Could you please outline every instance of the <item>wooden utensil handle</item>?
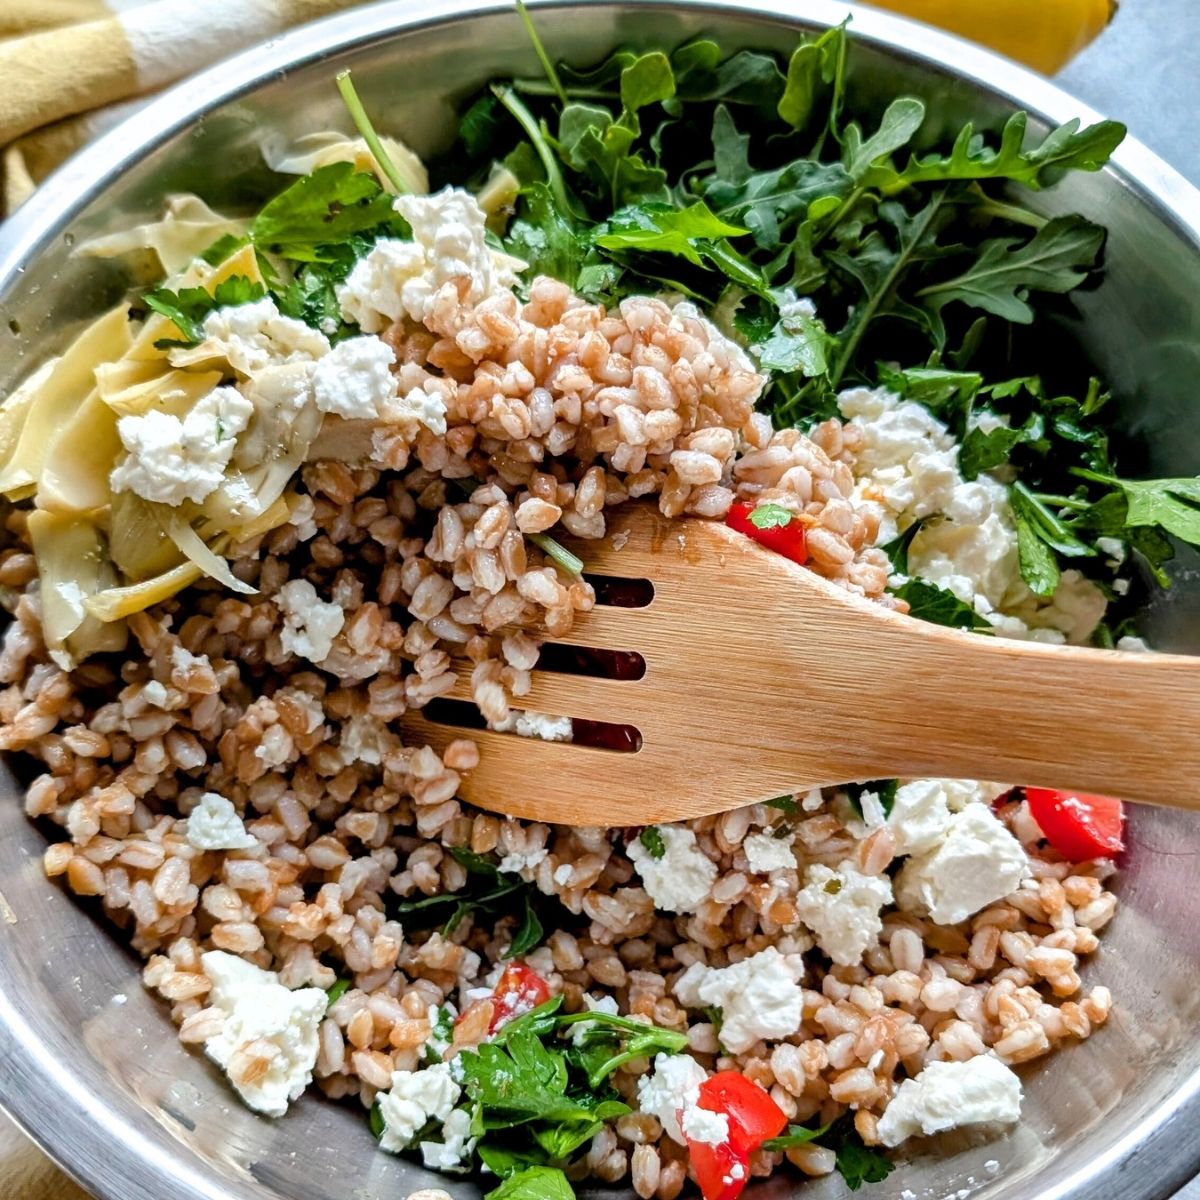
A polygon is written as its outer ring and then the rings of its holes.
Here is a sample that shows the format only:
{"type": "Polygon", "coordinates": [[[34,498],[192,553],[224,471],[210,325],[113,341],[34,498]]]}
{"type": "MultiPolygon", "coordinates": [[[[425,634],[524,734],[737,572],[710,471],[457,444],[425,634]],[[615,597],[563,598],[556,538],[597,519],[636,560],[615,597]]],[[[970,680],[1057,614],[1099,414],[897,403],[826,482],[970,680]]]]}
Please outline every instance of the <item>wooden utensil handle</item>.
{"type": "Polygon", "coordinates": [[[1200,659],[1183,656],[1108,651],[992,638],[890,620],[872,638],[880,663],[886,701],[898,712],[895,724],[880,720],[872,732],[878,757],[895,765],[887,774],[914,777],[937,772],[1009,783],[1071,788],[1182,808],[1200,809],[1200,659]]]}

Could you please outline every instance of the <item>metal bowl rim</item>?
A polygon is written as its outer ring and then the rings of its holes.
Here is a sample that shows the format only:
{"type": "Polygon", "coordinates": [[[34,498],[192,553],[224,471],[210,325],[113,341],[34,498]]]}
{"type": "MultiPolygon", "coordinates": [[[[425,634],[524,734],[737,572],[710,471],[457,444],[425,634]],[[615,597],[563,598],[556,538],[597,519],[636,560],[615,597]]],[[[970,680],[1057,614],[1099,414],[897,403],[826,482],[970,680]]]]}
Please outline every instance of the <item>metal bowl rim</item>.
{"type": "MultiPolygon", "coordinates": [[[[27,204],[0,226],[0,299],[34,259],[116,177],[202,117],[287,71],[406,32],[512,10],[511,0],[384,0],[298,27],[210,67],[169,88],[60,166],[38,189],[37,204],[27,204]]],[[[140,1165],[138,1183],[161,1200],[227,1200],[228,1193],[189,1163],[165,1155],[163,1149],[108,1109],[101,1098],[74,1087],[70,1067],[45,1054],[14,1004],[0,991],[0,1106],[53,1161],[99,1200],[125,1200],[110,1191],[97,1164],[117,1146],[140,1165]],[[29,1112],[19,1081],[32,1079],[55,1093],[29,1112]]],[[[640,0],[637,7],[682,10],[803,27],[835,25],[850,15],[855,38],[955,75],[984,91],[1055,125],[1075,118],[1091,124],[1102,115],[1035,72],[974,43],[898,15],[830,0],[808,0],[798,15],[791,0],[640,0]]],[[[1195,1073],[1117,1141],[1039,1200],[1089,1200],[1099,1180],[1133,1174],[1122,1181],[1123,1196],[1135,1200],[1163,1200],[1200,1171],[1200,1143],[1183,1136],[1200,1119],[1200,1073],[1195,1073]]],[[[1106,168],[1200,252],[1200,191],[1135,137],[1127,137],[1106,168]]],[[[530,8],[621,7],[612,0],[529,0],[530,8]]]]}

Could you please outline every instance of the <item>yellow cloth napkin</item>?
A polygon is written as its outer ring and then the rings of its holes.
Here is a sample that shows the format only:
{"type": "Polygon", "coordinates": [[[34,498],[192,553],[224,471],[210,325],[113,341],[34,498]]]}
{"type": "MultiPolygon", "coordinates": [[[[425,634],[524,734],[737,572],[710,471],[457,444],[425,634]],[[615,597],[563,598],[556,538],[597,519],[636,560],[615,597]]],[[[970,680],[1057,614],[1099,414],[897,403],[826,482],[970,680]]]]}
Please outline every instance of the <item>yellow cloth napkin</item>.
{"type": "Polygon", "coordinates": [[[204,0],[203,6],[185,15],[180,0],[0,0],[0,146],[6,146],[0,166],[3,177],[0,214],[9,213],[27,198],[39,181],[69,154],[124,116],[131,102],[231,53],[295,25],[355,4],[359,0],[204,0]]]}

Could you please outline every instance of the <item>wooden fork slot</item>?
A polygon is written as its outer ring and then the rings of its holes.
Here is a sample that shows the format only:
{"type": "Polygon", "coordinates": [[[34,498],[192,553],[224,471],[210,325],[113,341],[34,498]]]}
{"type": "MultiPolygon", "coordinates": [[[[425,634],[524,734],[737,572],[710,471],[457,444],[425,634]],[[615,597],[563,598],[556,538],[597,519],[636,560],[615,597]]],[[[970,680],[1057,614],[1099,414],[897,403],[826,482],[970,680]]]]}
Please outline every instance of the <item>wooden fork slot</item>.
{"type": "Polygon", "coordinates": [[[547,643],[542,646],[537,665],[538,670],[568,675],[578,675],[632,681],[643,678],[647,669],[644,657],[636,651],[624,650],[611,650],[588,646],[572,646],[559,643],[547,643]]]}
{"type": "MultiPolygon", "coordinates": [[[[641,724],[651,718],[659,706],[651,693],[643,688],[642,681],[632,681],[534,671],[528,693],[511,697],[512,706],[552,715],[563,715],[595,721],[641,724]]],[[[471,702],[470,664],[456,665],[457,682],[448,697],[471,702]]]]}
{"type": "Polygon", "coordinates": [[[626,609],[648,607],[654,599],[655,589],[651,579],[595,574],[584,572],[584,579],[592,585],[596,595],[596,605],[626,609]]]}
{"type": "MultiPolygon", "coordinates": [[[[460,700],[440,698],[430,702],[420,713],[405,714],[404,723],[407,731],[429,741],[440,749],[448,742],[465,734],[480,744],[482,754],[488,742],[481,737],[506,739],[502,744],[508,753],[523,753],[522,748],[532,743],[545,744],[542,740],[519,734],[516,730],[496,731],[486,730],[482,716],[473,704],[460,700]],[[439,741],[427,732],[431,730],[441,730],[439,741]]],[[[641,750],[643,743],[642,735],[634,726],[584,720],[573,720],[573,738],[571,742],[556,743],[579,749],[596,750],[606,753],[631,754],[641,750]]]]}

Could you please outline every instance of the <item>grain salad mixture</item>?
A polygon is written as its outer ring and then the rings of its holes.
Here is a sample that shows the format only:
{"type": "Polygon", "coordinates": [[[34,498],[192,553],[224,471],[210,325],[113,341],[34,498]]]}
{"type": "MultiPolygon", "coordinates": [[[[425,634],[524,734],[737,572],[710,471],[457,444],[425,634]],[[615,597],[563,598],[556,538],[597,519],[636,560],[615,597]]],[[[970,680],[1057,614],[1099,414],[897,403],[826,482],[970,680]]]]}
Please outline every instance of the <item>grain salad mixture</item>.
{"type": "Polygon", "coordinates": [[[0,744],[28,766],[25,807],[49,832],[45,871],[99,906],[139,953],[184,1042],[204,1051],[251,1109],[277,1119],[309,1088],[362,1108],[381,1148],[450,1174],[476,1174],[499,1200],[566,1200],[589,1177],[671,1200],[691,1184],[718,1200],[779,1169],[842,1176],[849,1189],[887,1177],[892,1147],[964,1124],[1011,1125],[1021,1113],[1021,1066],[1091,1034],[1111,1013],[1108,988],[1080,977],[1117,905],[1109,886],[1123,834],[1119,800],[962,780],[883,780],[780,798],[687,823],[621,830],[557,827],[480,812],[456,798],[480,754],[468,728],[441,753],[406,736],[404,716],[445,699],[464,665],[482,721],[515,737],[591,740],[595,729],[521,706],[544,643],[585,628],[598,596],[586,576],[587,546],[619,504],[722,520],[850,590],[915,616],[983,634],[1144,650],[1127,618],[1145,588],[1166,584],[1172,534],[1196,542],[1198,481],[1123,478],[1105,392],[1042,319],[1096,272],[1104,232],[1080,216],[1037,216],[1020,194],[1103,164],[1124,131],[1072,123],[1030,143],[1019,113],[996,135],[965,127],[949,147],[928,140],[918,99],[856,113],[847,97],[849,38],[842,27],[799,46],[790,60],[696,41],[668,52],[620,52],[584,70],[552,65],[531,28],[545,78],[495,82],[462,107],[455,146],[427,166],[399,140],[378,137],[348,77],[338,79],[359,138],[329,132],[263,147],[281,189],[251,218],[217,214],[196,196],[171,196],[162,219],[91,241],[81,253],[157,260],[163,283],[134,291],[10,394],[0,408],[0,487],[7,499],[0,585],[11,618],[0,654],[0,744]]]}

